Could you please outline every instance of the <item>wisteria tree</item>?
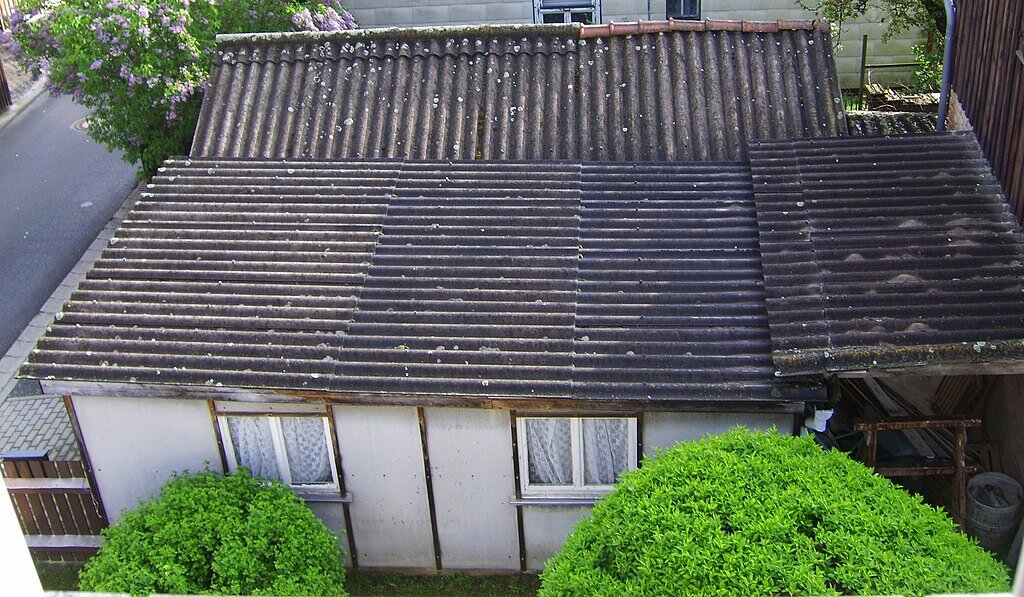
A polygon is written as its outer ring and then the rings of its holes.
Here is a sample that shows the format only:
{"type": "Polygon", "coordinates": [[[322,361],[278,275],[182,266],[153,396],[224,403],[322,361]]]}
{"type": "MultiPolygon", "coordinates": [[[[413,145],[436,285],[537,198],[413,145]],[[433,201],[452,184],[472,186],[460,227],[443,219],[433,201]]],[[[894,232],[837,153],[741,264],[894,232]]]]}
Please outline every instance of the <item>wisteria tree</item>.
{"type": "Polygon", "coordinates": [[[355,29],[356,21],[338,0],[25,0],[20,11],[12,16],[9,34],[0,33],[0,37],[28,68],[38,73],[49,72],[49,88],[54,93],[71,95],[77,102],[93,110],[89,120],[89,135],[109,148],[121,150],[126,161],[140,164],[140,175],[151,174],[167,156],[187,152],[192,139],[218,33],[306,30],[314,31],[355,29]]]}

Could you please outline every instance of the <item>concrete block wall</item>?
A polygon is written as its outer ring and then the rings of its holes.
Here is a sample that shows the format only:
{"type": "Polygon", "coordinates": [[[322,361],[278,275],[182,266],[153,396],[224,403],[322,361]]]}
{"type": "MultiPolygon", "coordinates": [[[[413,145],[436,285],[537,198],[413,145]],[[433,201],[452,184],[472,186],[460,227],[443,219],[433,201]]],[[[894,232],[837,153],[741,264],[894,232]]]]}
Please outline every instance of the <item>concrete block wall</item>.
{"type": "MultiPolygon", "coordinates": [[[[882,14],[876,10],[868,12],[863,19],[843,24],[841,28],[831,31],[839,46],[834,52],[841,88],[856,88],[858,84],[863,34],[869,36],[867,57],[870,64],[910,62],[914,60],[913,45],[924,42],[924,36],[916,31],[907,31],[883,43],[883,36],[886,29],[882,14]]],[[[798,7],[795,0],[702,0],[702,17],[706,19],[743,20],[812,19],[816,15],[798,7]]],[[[886,69],[873,71],[868,81],[882,84],[909,83],[913,81],[913,69],[886,69]]]]}
{"type": "Polygon", "coordinates": [[[486,23],[497,24],[520,23],[533,23],[534,17],[532,0],[504,2],[497,0],[441,0],[434,2],[420,2],[412,0],[391,0],[384,2],[377,0],[347,0],[346,5],[361,27],[422,26],[459,25],[486,23]]]}
{"type": "MultiPolygon", "coordinates": [[[[501,24],[534,22],[533,0],[439,0],[435,2],[419,2],[412,0],[348,0],[347,6],[362,27],[465,25],[483,23],[501,24]]],[[[876,10],[857,22],[845,23],[838,33],[840,44],[835,54],[841,87],[854,88],[858,85],[861,54],[861,38],[865,33],[869,36],[868,63],[886,63],[909,62],[914,59],[912,47],[924,39],[919,32],[906,32],[886,42],[882,40],[885,29],[881,15],[876,10]]],[[[706,19],[745,20],[810,19],[815,15],[798,7],[795,0],[702,0],[702,17],[706,19]]],[[[663,20],[666,15],[666,0],[602,0],[601,5],[602,22],[620,22],[642,20],[663,20]]],[[[887,69],[873,71],[870,80],[881,84],[906,83],[913,81],[913,69],[887,69]]]]}

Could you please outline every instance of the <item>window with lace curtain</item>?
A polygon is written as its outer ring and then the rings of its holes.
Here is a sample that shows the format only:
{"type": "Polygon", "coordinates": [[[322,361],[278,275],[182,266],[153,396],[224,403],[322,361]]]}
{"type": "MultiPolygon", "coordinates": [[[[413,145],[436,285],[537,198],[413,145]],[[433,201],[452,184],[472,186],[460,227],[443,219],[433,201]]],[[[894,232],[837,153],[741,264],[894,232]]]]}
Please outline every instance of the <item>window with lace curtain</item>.
{"type": "Polygon", "coordinates": [[[278,480],[297,488],[322,489],[337,488],[338,484],[329,424],[325,417],[313,416],[260,416],[222,416],[218,419],[229,469],[232,473],[242,466],[247,467],[253,476],[278,480]]]}
{"type": "Polygon", "coordinates": [[[521,432],[519,443],[520,473],[523,495],[593,495],[608,492],[621,472],[637,467],[636,419],[619,417],[522,417],[518,419],[521,432]]]}

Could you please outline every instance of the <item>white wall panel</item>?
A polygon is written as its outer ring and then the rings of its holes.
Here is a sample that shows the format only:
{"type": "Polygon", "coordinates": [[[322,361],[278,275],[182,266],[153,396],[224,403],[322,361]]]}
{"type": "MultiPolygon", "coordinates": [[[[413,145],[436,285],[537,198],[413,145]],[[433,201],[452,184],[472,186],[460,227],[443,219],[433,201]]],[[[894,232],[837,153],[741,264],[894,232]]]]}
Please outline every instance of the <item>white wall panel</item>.
{"type": "Polygon", "coordinates": [[[574,526],[579,519],[589,514],[590,507],[565,507],[529,506],[523,508],[524,531],[527,559],[527,568],[531,570],[542,570],[547,560],[558,552],[574,526]]]}
{"type": "Polygon", "coordinates": [[[207,402],[201,400],[91,397],[75,396],[73,403],[102,499],[111,523],[118,522],[122,510],[136,507],[139,500],[154,496],[173,473],[183,471],[198,472],[207,467],[218,472],[222,471],[215,431],[207,402]]]}
{"type": "Polygon", "coordinates": [[[412,407],[356,406],[334,406],[334,413],[347,490],[352,494],[351,516],[360,566],[428,568],[434,566],[433,543],[426,489],[417,411],[412,407]]]}
{"type": "Polygon", "coordinates": [[[498,568],[519,569],[518,534],[515,507],[509,503],[515,491],[509,412],[501,410],[439,408],[428,408],[425,413],[437,521],[444,568],[493,569],[498,568]]]}
{"type": "Polygon", "coordinates": [[[738,425],[743,425],[753,430],[766,430],[774,426],[783,434],[791,434],[793,425],[793,414],[737,413],[660,412],[649,412],[644,414],[643,431],[644,453],[648,456],[653,455],[657,449],[670,447],[678,442],[698,439],[704,435],[722,433],[738,425]]]}

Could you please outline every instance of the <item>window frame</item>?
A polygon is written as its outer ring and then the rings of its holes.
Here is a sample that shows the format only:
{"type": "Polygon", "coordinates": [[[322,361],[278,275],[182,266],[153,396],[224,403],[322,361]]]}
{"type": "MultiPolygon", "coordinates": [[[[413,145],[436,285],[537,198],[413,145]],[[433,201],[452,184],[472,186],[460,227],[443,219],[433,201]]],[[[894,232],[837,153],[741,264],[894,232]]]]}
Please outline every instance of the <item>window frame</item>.
{"type": "MultiPolygon", "coordinates": [[[[702,8],[701,0],[694,0],[696,3],[696,13],[691,15],[677,14],[674,15],[668,12],[668,4],[666,1],[666,19],[685,20],[701,20],[702,8]]],[[[686,0],[679,0],[680,4],[680,14],[686,0]]]]}
{"type": "Polygon", "coordinates": [[[638,417],[634,415],[621,416],[599,415],[516,415],[516,427],[522,429],[521,437],[517,443],[521,494],[524,498],[537,497],[599,497],[612,491],[614,485],[589,485],[584,483],[583,458],[584,460],[583,419],[614,420],[625,420],[627,424],[626,442],[627,456],[627,471],[636,469],[639,465],[638,442],[638,417]],[[568,419],[570,424],[570,441],[572,457],[572,469],[573,483],[569,485],[537,484],[530,483],[529,466],[529,442],[527,438],[529,420],[556,420],[568,419]]]}
{"type": "Polygon", "coordinates": [[[563,19],[561,23],[573,23],[571,15],[576,14],[592,14],[592,24],[597,24],[601,22],[601,0],[590,0],[589,6],[584,6],[560,8],[543,8],[543,0],[533,0],[534,8],[534,15],[535,23],[541,24],[545,23],[543,16],[553,14],[561,14],[563,19]]]}
{"type": "Polygon", "coordinates": [[[228,419],[237,417],[264,418],[268,419],[274,453],[278,468],[282,476],[281,482],[295,490],[305,492],[326,492],[337,493],[340,489],[338,470],[333,441],[333,435],[328,417],[319,413],[266,413],[262,414],[221,412],[217,414],[217,423],[221,436],[228,472],[235,473],[240,466],[234,447],[228,419]],[[317,418],[322,422],[330,466],[332,482],[316,483],[293,483],[289,464],[281,418],[317,418]]]}

